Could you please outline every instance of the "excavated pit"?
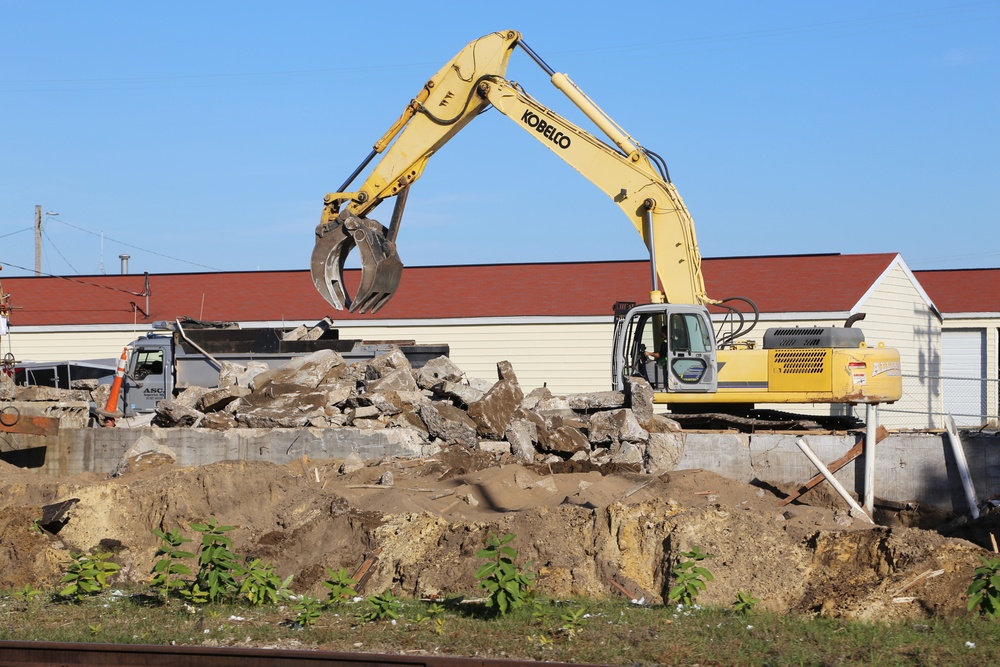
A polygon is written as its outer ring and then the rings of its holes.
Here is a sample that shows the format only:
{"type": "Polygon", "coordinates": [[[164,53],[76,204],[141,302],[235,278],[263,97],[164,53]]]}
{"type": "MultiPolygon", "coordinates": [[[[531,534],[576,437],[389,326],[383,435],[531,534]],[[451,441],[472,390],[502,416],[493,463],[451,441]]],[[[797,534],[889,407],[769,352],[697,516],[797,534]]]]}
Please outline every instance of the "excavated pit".
{"type": "Polygon", "coordinates": [[[567,466],[550,474],[547,466],[500,465],[495,458],[454,446],[427,460],[368,461],[365,466],[342,475],[342,461],[297,460],[285,465],[257,462],[225,462],[185,469],[168,462],[132,467],[114,479],[93,474],[57,479],[0,463],[4,489],[0,501],[0,588],[11,589],[27,584],[54,591],[72,553],[99,548],[112,551],[122,569],[118,580],[139,584],[148,581],[159,541],[151,531],[179,529],[195,538],[188,525],[213,518],[237,528],[230,533],[236,552],[272,563],[281,576],[293,575],[292,590],[324,598],[326,570],[346,567],[350,572],[375,555],[365,594],[389,589],[406,596],[478,596],[474,573],[488,534],[514,532],[520,560],[537,572],[539,593],[552,598],[621,596],[621,589],[650,603],[661,603],[670,586],[669,574],[680,553],[696,545],[715,556],[705,563],[715,577],[698,602],[728,606],[739,591],[752,593],[767,609],[875,619],[965,613],[964,592],[984,550],[972,543],[914,527],[877,527],[851,516],[827,495],[818,492],[815,503],[778,507],[780,496],[766,487],[738,483],[704,471],[675,471],[656,476],[609,466],[567,466]],[[77,498],[56,534],[34,528],[44,506],[77,498]]]}

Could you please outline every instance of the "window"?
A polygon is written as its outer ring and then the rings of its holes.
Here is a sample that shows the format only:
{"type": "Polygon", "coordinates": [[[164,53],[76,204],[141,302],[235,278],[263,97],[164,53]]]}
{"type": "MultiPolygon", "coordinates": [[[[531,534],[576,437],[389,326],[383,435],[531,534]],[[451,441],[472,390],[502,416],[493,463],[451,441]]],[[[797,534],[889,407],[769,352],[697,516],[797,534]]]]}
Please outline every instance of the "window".
{"type": "Polygon", "coordinates": [[[702,353],[711,351],[712,347],[710,335],[705,325],[704,319],[695,313],[675,313],[670,316],[670,328],[671,348],[673,352],[683,351],[687,352],[702,353]]]}
{"type": "Polygon", "coordinates": [[[140,349],[136,351],[137,359],[134,375],[136,379],[141,379],[149,375],[159,375],[163,374],[164,366],[164,353],[162,349],[140,349]]]}

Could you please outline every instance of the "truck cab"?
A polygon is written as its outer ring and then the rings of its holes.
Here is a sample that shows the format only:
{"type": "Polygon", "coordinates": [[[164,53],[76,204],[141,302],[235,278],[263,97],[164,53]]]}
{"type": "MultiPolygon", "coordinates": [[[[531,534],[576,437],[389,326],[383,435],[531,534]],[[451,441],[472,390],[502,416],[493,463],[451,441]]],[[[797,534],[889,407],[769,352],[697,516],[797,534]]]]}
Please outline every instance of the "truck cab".
{"type": "Polygon", "coordinates": [[[171,335],[150,334],[134,342],[122,386],[122,412],[126,415],[154,412],[157,402],[171,397],[173,389],[173,344],[171,335]]]}

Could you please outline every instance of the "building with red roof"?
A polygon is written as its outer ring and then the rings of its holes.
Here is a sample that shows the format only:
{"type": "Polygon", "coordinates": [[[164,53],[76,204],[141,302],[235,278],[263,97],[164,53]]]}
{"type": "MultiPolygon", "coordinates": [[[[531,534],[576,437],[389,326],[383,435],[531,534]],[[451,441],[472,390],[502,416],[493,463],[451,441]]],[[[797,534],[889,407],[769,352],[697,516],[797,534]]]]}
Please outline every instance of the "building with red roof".
{"type": "MultiPolygon", "coordinates": [[[[507,264],[406,267],[395,297],[375,315],[336,311],[318,295],[307,270],[5,278],[1,286],[11,297],[10,333],[0,339],[4,351],[21,360],[115,359],[129,342],[149,332],[160,322],[182,318],[239,323],[242,327],[290,327],[331,317],[343,338],[449,343],[453,360],[473,377],[495,378],[497,360],[510,360],[525,388],[547,385],[555,393],[609,389],[613,310],[615,301],[647,302],[651,284],[649,264],[644,261],[507,264]]],[[[942,318],[937,306],[897,253],[847,255],[833,254],[704,259],[703,268],[708,295],[717,299],[738,296],[755,300],[762,320],[750,337],[759,345],[768,326],[842,325],[851,315],[866,314],[860,325],[869,345],[885,344],[900,350],[904,373],[935,375],[939,372],[942,318]]],[[[905,409],[907,413],[928,411],[925,387],[920,389],[918,403],[905,409]]],[[[360,281],[360,270],[348,270],[344,276],[350,292],[360,281]]]]}
{"type": "Polygon", "coordinates": [[[974,425],[982,420],[997,426],[1000,397],[998,390],[998,363],[1000,352],[1000,268],[915,271],[915,275],[942,312],[943,319],[941,374],[943,378],[944,411],[955,416],[957,422],[974,425]]]}

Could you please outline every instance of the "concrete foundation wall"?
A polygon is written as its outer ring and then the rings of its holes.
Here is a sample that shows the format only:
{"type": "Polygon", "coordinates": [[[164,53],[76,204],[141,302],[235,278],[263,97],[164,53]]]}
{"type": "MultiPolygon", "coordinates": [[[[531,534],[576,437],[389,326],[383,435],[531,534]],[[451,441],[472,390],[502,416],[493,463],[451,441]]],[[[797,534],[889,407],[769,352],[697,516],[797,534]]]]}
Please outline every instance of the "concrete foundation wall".
{"type": "MultiPolygon", "coordinates": [[[[224,460],[251,460],[284,463],[306,456],[311,459],[342,459],[354,453],[367,460],[389,457],[415,458],[431,456],[439,450],[436,445],[426,445],[417,432],[406,429],[366,430],[350,428],[326,429],[233,429],[226,431],[203,429],[159,429],[155,428],[109,429],[62,429],[56,437],[5,434],[0,456],[8,462],[49,475],[65,475],[85,472],[110,473],[142,436],[173,450],[179,466],[196,466],[224,460]]],[[[684,454],[677,469],[705,469],[737,481],[797,485],[807,481],[817,472],[795,443],[802,436],[821,460],[829,463],[843,456],[854,444],[854,437],[829,435],[687,433],[684,454]]],[[[918,502],[965,514],[968,509],[955,460],[945,434],[893,434],[876,446],[875,497],[898,502],[918,502]]],[[[980,501],[1000,494],[1000,436],[964,434],[962,440],[976,493],[980,501]]],[[[865,460],[862,455],[835,474],[843,486],[859,495],[863,494],[865,460]]]]}
{"type": "MultiPolygon", "coordinates": [[[[757,480],[774,484],[803,484],[818,472],[795,443],[800,436],[822,461],[829,463],[843,456],[855,443],[854,436],[771,434],[744,435],[738,434],[692,434],[686,434],[685,453],[677,468],[710,470],[731,479],[746,482],[757,480]]],[[[968,510],[957,467],[947,436],[943,434],[892,434],[876,446],[874,493],[877,498],[900,502],[918,502],[965,514],[968,510]]],[[[976,494],[980,501],[1000,494],[1000,436],[975,436],[963,434],[962,441],[976,494]]],[[[836,477],[848,491],[863,495],[865,459],[862,455],[836,473],[836,477]]]]}

